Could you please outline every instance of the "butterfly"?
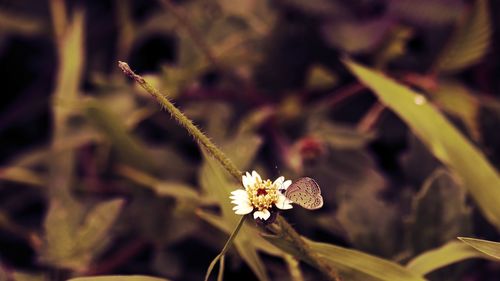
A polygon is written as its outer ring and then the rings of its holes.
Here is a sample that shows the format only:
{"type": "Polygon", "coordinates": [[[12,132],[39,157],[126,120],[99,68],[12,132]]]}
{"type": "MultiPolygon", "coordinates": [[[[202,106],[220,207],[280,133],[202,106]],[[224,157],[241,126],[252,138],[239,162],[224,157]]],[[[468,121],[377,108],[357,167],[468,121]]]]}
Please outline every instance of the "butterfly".
{"type": "Polygon", "coordinates": [[[321,190],[318,184],[314,179],[307,177],[302,177],[290,185],[284,193],[285,197],[304,208],[310,210],[315,210],[321,208],[323,205],[323,198],[321,194],[321,190]]]}

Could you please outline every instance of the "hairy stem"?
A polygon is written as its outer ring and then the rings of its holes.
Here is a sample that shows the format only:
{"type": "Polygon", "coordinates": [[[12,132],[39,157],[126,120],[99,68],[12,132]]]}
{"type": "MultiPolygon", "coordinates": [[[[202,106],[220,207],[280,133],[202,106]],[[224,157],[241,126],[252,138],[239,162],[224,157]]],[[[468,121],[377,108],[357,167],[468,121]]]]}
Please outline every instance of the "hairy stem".
{"type": "Polygon", "coordinates": [[[198,127],[177,108],[174,105],[170,100],[156,89],[146,82],[144,78],[132,71],[127,63],[119,61],[118,65],[123,72],[134,80],[145,90],[156,99],[158,103],[168,111],[171,115],[180,125],[186,129],[191,136],[206,148],[209,153],[220,162],[225,169],[238,181],[240,181],[242,173],[222,151],[204,134],[201,131],[198,127]]]}

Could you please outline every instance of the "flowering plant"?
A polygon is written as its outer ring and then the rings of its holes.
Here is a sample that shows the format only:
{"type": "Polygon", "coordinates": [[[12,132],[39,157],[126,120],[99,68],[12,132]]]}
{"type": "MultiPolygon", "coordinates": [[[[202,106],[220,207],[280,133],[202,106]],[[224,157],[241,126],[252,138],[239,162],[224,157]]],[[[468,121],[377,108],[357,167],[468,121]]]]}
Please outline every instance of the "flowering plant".
{"type": "Polygon", "coordinates": [[[253,212],[254,219],[260,219],[266,221],[271,217],[271,212],[275,211],[274,207],[284,210],[293,208],[292,201],[284,196],[283,192],[292,184],[292,180],[287,180],[282,176],[278,177],[273,183],[270,179],[262,180],[261,176],[254,170],[251,174],[247,172],[242,177],[242,182],[244,189],[238,189],[231,192],[230,199],[232,199],[231,203],[236,205],[233,209],[237,215],[245,215],[253,212]]]}

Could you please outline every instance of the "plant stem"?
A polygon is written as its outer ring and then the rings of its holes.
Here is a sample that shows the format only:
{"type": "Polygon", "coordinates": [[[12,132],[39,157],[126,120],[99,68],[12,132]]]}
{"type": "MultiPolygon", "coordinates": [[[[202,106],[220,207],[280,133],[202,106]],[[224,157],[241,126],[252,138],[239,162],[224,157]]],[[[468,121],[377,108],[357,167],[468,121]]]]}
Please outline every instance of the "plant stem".
{"type": "MultiPolygon", "coordinates": [[[[118,65],[123,72],[134,80],[160,103],[182,127],[183,127],[200,143],[207,149],[209,153],[219,161],[222,165],[237,181],[241,181],[241,172],[227,156],[205,135],[194,125],[192,121],[188,118],[178,109],[162,94],[148,83],[144,78],[132,71],[127,63],[119,61],[118,65]]],[[[325,263],[323,259],[309,247],[303,239],[283,217],[278,216],[277,221],[281,228],[281,233],[288,239],[294,243],[299,251],[308,258],[315,267],[332,280],[338,281],[340,280],[335,270],[325,263]]],[[[229,239],[221,252],[212,263],[209,268],[208,274],[215,265],[218,259],[225,254],[243,224],[245,217],[242,217],[236,229],[229,239]]]]}
{"type": "Polygon", "coordinates": [[[226,242],[223,248],[220,253],[216,256],[209,266],[209,267],[206,273],[205,278],[204,280],[207,281],[210,276],[211,273],[217,262],[218,261],[220,260],[221,262],[219,266],[219,272],[218,276],[220,276],[223,274],[224,266],[224,258],[226,253],[229,249],[240,230],[243,225],[246,218],[244,215],[240,220],[237,226],[226,242]]]}
{"type": "Polygon", "coordinates": [[[177,108],[176,108],[170,100],[156,89],[146,82],[144,78],[132,71],[127,63],[119,61],[118,65],[123,72],[138,83],[140,86],[156,99],[158,103],[168,111],[171,115],[180,125],[186,129],[191,136],[206,148],[209,153],[220,162],[225,169],[238,181],[240,181],[242,173],[222,151],[204,134],[201,131],[198,127],[177,108]]]}

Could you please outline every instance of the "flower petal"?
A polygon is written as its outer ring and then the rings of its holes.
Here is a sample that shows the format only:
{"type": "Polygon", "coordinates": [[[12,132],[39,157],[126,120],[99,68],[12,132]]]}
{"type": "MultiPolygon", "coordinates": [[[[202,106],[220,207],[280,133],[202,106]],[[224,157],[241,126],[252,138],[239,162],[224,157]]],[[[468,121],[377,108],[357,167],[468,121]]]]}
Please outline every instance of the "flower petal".
{"type": "Polygon", "coordinates": [[[244,200],[234,199],[236,200],[232,200],[231,203],[236,205],[245,204],[250,204],[249,200],[244,200]]]}
{"type": "Polygon", "coordinates": [[[286,190],[292,183],[292,181],[291,180],[287,180],[283,182],[281,189],[282,189],[286,190]]]}
{"type": "Polygon", "coordinates": [[[248,198],[248,194],[245,190],[241,189],[236,189],[238,190],[235,190],[231,192],[232,196],[230,196],[231,199],[246,198],[248,198]]]}
{"type": "Polygon", "coordinates": [[[255,211],[253,215],[254,219],[260,218],[264,220],[267,220],[270,216],[271,215],[269,211],[270,210],[265,209],[261,211],[255,211]]]}
{"type": "Polygon", "coordinates": [[[239,205],[232,209],[236,212],[234,213],[240,215],[244,215],[248,214],[253,211],[253,207],[249,205],[243,206],[244,205],[239,205]]]}
{"type": "Polygon", "coordinates": [[[245,187],[246,189],[250,188],[255,185],[256,181],[256,178],[251,175],[250,173],[246,172],[246,183],[245,187]]]}
{"type": "Polygon", "coordinates": [[[275,205],[276,207],[280,209],[285,210],[293,208],[292,204],[291,206],[292,201],[283,195],[281,194],[278,195],[278,200],[275,205]]]}
{"type": "Polygon", "coordinates": [[[246,175],[243,175],[242,178],[242,183],[245,188],[245,189],[249,189],[247,188],[250,187],[251,177],[249,173],[247,171],[246,175]]]}
{"type": "Polygon", "coordinates": [[[283,188],[282,186],[284,181],[284,177],[282,176],[279,177],[275,180],[273,184],[278,190],[283,188]]]}
{"type": "Polygon", "coordinates": [[[240,189],[238,189],[231,192],[232,195],[228,198],[232,199],[231,203],[237,205],[233,207],[233,209],[236,214],[243,215],[247,214],[253,211],[253,206],[252,206],[248,197],[248,193],[244,190],[240,189]]]}
{"type": "Polygon", "coordinates": [[[262,182],[261,176],[254,170],[253,172],[252,170],[252,177],[253,177],[255,181],[254,183],[257,182],[259,183],[262,182]]]}
{"type": "Polygon", "coordinates": [[[253,207],[251,204],[247,194],[245,191],[243,196],[243,194],[239,194],[237,198],[232,198],[235,199],[230,202],[237,205],[232,208],[235,212],[236,214],[243,215],[247,214],[253,211],[253,207]]]}

